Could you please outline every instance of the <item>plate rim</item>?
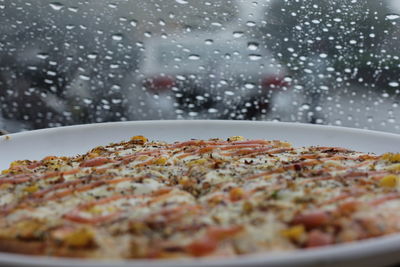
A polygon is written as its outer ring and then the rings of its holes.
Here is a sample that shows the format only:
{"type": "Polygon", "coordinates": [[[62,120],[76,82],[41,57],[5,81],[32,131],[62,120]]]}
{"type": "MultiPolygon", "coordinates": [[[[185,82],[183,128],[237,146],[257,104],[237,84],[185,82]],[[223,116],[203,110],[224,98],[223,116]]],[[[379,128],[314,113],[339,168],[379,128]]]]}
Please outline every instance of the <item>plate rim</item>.
{"type": "MultiPolygon", "coordinates": [[[[246,255],[230,258],[213,258],[191,259],[165,260],[118,260],[114,261],[90,259],[76,259],[57,257],[35,256],[0,252],[0,265],[5,264],[11,264],[15,266],[73,266],[92,267],[96,266],[103,267],[109,266],[124,267],[130,266],[135,267],[147,265],[148,267],[191,266],[242,266],[247,265],[251,266],[272,265],[290,266],[294,264],[311,264],[317,262],[322,262],[331,261],[338,262],[351,260],[400,250],[400,233],[353,242],[349,243],[339,244],[327,247],[280,252],[261,253],[246,255]]],[[[9,134],[0,137],[3,140],[23,138],[27,138],[48,133],[55,133],[67,130],[83,130],[95,127],[96,128],[132,125],[144,126],[188,124],[230,125],[234,124],[251,125],[279,126],[285,128],[299,127],[305,129],[323,129],[327,131],[338,131],[343,133],[395,138],[400,140],[400,134],[371,130],[339,126],[309,124],[305,123],[258,121],[228,120],[149,120],[147,121],[105,122],[101,123],[83,124],[33,130],[9,134]]]]}
{"type": "Polygon", "coordinates": [[[365,129],[343,126],[329,125],[313,124],[309,123],[293,122],[258,121],[242,120],[140,120],[136,121],[127,121],[107,122],[80,124],[38,129],[31,130],[14,133],[6,134],[0,137],[7,138],[18,137],[26,135],[46,133],[73,129],[81,129],[95,127],[101,128],[105,126],[138,124],[146,125],[169,124],[178,124],[182,123],[189,124],[212,124],[216,125],[223,124],[255,124],[273,126],[275,125],[281,127],[297,127],[313,129],[326,129],[340,131],[340,132],[357,133],[373,135],[384,135],[392,137],[400,137],[400,133],[395,133],[375,130],[365,129]]]}

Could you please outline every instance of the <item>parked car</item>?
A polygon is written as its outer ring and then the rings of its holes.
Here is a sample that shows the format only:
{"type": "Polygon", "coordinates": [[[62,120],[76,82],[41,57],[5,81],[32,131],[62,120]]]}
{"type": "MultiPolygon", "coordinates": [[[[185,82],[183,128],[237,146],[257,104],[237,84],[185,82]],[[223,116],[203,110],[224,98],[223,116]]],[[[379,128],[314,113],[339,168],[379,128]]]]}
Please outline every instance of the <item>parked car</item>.
{"type": "Polygon", "coordinates": [[[227,118],[248,119],[267,112],[269,107],[269,101],[274,91],[281,89],[287,85],[284,79],[286,74],[285,68],[273,57],[272,53],[263,47],[255,40],[242,36],[235,35],[228,31],[223,32],[203,33],[195,32],[172,38],[151,38],[144,43],[145,50],[143,55],[137,83],[145,89],[149,94],[157,94],[159,98],[169,98],[174,102],[173,107],[163,111],[164,114],[178,112],[183,117],[200,116],[223,119],[227,118]]]}

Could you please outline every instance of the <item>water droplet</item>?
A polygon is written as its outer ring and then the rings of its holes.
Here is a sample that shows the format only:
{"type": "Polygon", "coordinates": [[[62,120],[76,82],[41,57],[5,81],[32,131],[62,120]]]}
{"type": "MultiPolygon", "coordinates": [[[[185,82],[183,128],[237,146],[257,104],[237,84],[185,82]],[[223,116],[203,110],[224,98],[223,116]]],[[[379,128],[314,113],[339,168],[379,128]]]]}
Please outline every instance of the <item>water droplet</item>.
{"type": "Polygon", "coordinates": [[[258,43],[254,42],[249,42],[247,47],[248,49],[253,51],[258,49],[259,45],[258,43]]]}
{"type": "Polygon", "coordinates": [[[286,83],[291,83],[293,81],[292,77],[287,76],[285,77],[284,77],[283,81],[288,82],[286,83]]]}
{"type": "Polygon", "coordinates": [[[122,103],[122,99],[111,99],[111,102],[114,104],[118,104],[122,103]]]}
{"type": "Polygon", "coordinates": [[[400,15],[398,14],[387,14],[385,18],[388,20],[395,20],[400,18],[400,15]]]}
{"type": "Polygon", "coordinates": [[[234,31],[233,34],[234,39],[235,38],[239,38],[243,36],[244,34],[244,32],[240,31],[234,31]]]}
{"type": "Polygon", "coordinates": [[[218,111],[218,110],[214,108],[209,108],[208,111],[208,113],[212,113],[211,114],[219,112],[218,111]]]}
{"type": "Polygon", "coordinates": [[[321,53],[319,56],[322,58],[327,58],[328,55],[324,53],[321,53]]]}
{"type": "Polygon", "coordinates": [[[399,85],[399,83],[395,81],[391,81],[390,83],[389,81],[389,86],[392,87],[398,87],[399,85]]]}
{"type": "Polygon", "coordinates": [[[259,60],[263,57],[262,56],[258,54],[250,54],[249,57],[249,59],[254,61],[259,60]]]}
{"type": "Polygon", "coordinates": [[[225,91],[225,94],[229,96],[233,96],[234,94],[234,92],[230,91],[225,91]]]}
{"type": "Polygon", "coordinates": [[[82,101],[86,104],[91,104],[93,101],[92,100],[87,98],[83,98],[82,101]]]}
{"type": "Polygon", "coordinates": [[[352,44],[357,44],[357,41],[355,40],[350,40],[349,43],[352,44]]]}
{"type": "Polygon", "coordinates": [[[69,7],[68,10],[75,13],[78,12],[79,8],[78,10],[78,7],[69,7]]]}
{"type": "Polygon", "coordinates": [[[137,21],[135,20],[131,20],[130,23],[131,26],[136,27],[137,25],[137,21]]]}
{"type": "Polygon", "coordinates": [[[255,25],[257,24],[253,21],[247,21],[246,24],[246,26],[251,27],[257,26],[255,25]]]}
{"type": "Polygon", "coordinates": [[[305,105],[304,103],[301,107],[302,110],[309,110],[311,108],[310,105],[305,103],[305,105]]]}
{"type": "Polygon", "coordinates": [[[246,89],[251,89],[255,88],[255,84],[251,83],[245,83],[244,86],[246,89]]]}
{"type": "Polygon", "coordinates": [[[57,11],[61,10],[64,6],[62,3],[56,2],[51,3],[49,4],[52,9],[57,11]]]}
{"type": "Polygon", "coordinates": [[[37,58],[42,59],[46,59],[50,56],[48,54],[44,53],[38,53],[37,56],[37,58]]]}
{"type": "Polygon", "coordinates": [[[183,81],[186,80],[186,77],[182,75],[176,75],[176,79],[183,81]]]}
{"type": "Polygon", "coordinates": [[[80,76],[79,74],[79,78],[82,80],[83,80],[87,81],[90,80],[90,77],[86,75],[81,74],[80,76]]]}
{"type": "Polygon", "coordinates": [[[52,71],[47,71],[46,74],[50,76],[55,76],[58,74],[56,72],[52,71]]]}
{"type": "Polygon", "coordinates": [[[123,35],[121,34],[113,34],[112,37],[113,40],[117,41],[121,41],[123,39],[123,35]]]}
{"type": "Polygon", "coordinates": [[[97,53],[91,53],[87,55],[87,58],[92,59],[96,59],[98,55],[97,53]]]}
{"type": "Polygon", "coordinates": [[[182,4],[186,4],[189,2],[186,0],[175,0],[177,3],[182,4]]]}
{"type": "Polygon", "coordinates": [[[200,58],[200,56],[195,54],[192,54],[188,56],[188,59],[191,60],[199,60],[200,58]]]}
{"type": "Polygon", "coordinates": [[[335,120],[334,124],[335,122],[335,124],[340,126],[341,124],[342,126],[342,121],[340,119],[336,119],[338,120],[335,120]]]}
{"type": "Polygon", "coordinates": [[[192,117],[194,117],[198,115],[198,112],[192,112],[194,111],[188,113],[188,115],[192,117]]]}

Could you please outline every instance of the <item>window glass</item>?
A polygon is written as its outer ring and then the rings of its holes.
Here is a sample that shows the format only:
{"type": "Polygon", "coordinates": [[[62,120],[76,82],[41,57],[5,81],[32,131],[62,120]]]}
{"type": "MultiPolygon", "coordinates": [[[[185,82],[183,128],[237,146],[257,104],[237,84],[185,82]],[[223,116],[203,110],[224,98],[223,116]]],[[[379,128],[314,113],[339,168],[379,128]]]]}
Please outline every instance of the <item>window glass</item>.
{"type": "Polygon", "coordinates": [[[400,55],[400,0],[261,0],[257,1],[237,0],[135,0],[74,0],[66,1],[0,0],[0,128],[12,132],[33,129],[94,122],[163,119],[234,119],[300,122],[365,128],[399,133],[400,55]]]}

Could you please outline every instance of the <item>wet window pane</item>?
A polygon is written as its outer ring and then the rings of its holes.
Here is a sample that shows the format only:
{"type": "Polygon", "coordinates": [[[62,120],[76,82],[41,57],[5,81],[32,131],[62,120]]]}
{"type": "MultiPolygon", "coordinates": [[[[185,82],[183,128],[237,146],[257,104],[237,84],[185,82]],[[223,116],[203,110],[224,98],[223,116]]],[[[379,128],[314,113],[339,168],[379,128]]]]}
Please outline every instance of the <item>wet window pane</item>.
{"type": "Polygon", "coordinates": [[[12,132],[31,129],[86,123],[114,121],[163,119],[234,119],[300,122],[366,128],[400,133],[399,117],[400,71],[400,2],[396,0],[262,0],[258,1],[232,0],[201,1],[197,0],[124,0],[114,1],[98,0],[44,1],[0,0],[0,128],[12,132]]]}

